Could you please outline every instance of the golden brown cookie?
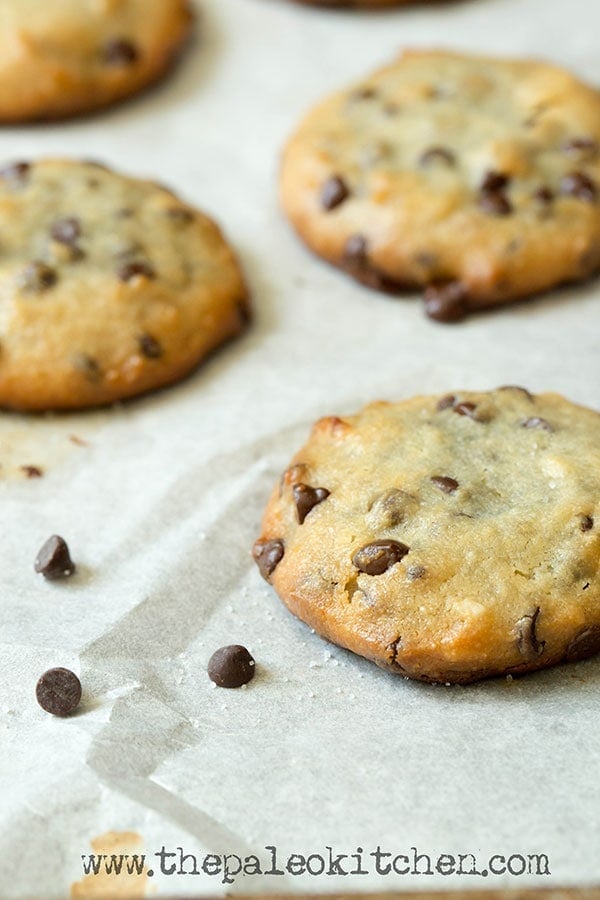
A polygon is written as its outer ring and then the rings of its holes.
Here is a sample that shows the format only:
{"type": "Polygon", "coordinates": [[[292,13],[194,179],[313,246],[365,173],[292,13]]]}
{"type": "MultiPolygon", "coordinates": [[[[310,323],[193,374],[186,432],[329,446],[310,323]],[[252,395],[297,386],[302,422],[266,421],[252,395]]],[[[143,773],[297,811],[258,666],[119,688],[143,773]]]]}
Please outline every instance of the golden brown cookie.
{"type": "Polygon", "coordinates": [[[486,393],[458,392],[449,396],[417,397],[400,403],[373,403],[357,415],[325,418],[316,424],[308,442],[296,456],[271,495],[254,555],[260,569],[289,609],[323,636],[399,674],[426,681],[465,683],[493,675],[519,674],[600,652],[600,413],[576,405],[555,394],[532,395],[522,388],[508,387],[486,393]]]}
{"type": "Polygon", "coordinates": [[[49,160],[31,164],[14,164],[0,170],[0,406],[28,410],[61,409],[101,405],[169,384],[187,374],[215,347],[242,331],[248,316],[246,288],[236,258],[215,223],[157,184],[125,177],[92,163],[49,160]]]}
{"type": "Polygon", "coordinates": [[[5,123],[62,118],[94,110],[133,95],[159,78],[169,66],[189,33],[192,22],[191,10],[187,0],[32,0],[4,0],[0,6],[0,121],[5,123]]]}
{"type": "Polygon", "coordinates": [[[358,84],[325,100],[305,118],[285,149],[281,175],[281,203],[301,237],[319,255],[370,286],[390,292],[425,287],[426,310],[431,317],[445,321],[457,320],[473,309],[501,304],[593,275],[600,270],[600,94],[561,69],[540,62],[500,60],[442,52],[412,52],[358,84]]]}

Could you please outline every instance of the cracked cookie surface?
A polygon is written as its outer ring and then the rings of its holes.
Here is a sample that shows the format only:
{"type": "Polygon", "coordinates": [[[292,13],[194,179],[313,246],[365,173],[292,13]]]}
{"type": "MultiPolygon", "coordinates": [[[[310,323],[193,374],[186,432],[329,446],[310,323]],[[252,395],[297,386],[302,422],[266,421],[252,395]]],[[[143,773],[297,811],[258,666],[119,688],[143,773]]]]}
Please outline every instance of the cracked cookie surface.
{"type": "Polygon", "coordinates": [[[61,409],[101,405],[166,385],[190,372],[213,348],[242,331],[248,319],[247,292],[237,259],[214,222],[158,184],[122,176],[98,164],[50,160],[33,163],[15,163],[0,172],[0,406],[28,410],[61,409]]]}
{"type": "Polygon", "coordinates": [[[41,0],[3,0],[0,9],[0,121],[13,122],[62,118],[94,110],[134,94],[159,78],[169,66],[188,35],[192,24],[192,13],[187,0],[53,0],[49,3],[41,0]]]}
{"type": "Polygon", "coordinates": [[[280,188],[282,206],[299,234],[312,250],[368,286],[393,292],[424,287],[427,314],[441,321],[454,321],[479,308],[501,304],[596,274],[600,269],[600,93],[559,68],[536,61],[511,61],[441,52],[408,52],[393,64],[321,103],[304,119],[284,150],[280,188]]]}
{"type": "Polygon", "coordinates": [[[374,403],[356,415],[321,419],[275,488],[265,512],[262,535],[253,548],[256,564],[290,610],[323,636],[399,674],[427,681],[464,683],[499,674],[519,674],[600,652],[600,414],[553,394],[532,395],[522,388],[508,387],[485,393],[459,392],[449,396],[419,397],[399,403],[374,403]]]}

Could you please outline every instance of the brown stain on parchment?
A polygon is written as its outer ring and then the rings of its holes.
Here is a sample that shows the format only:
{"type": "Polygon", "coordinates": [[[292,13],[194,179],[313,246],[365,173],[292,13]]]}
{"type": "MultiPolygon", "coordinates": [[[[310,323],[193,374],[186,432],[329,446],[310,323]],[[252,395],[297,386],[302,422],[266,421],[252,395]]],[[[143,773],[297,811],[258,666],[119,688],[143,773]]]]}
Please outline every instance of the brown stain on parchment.
{"type": "MultiPolygon", "coordinates": [[[[71,900],[97,900],[109,898],[144,898],[148,896],[146,889],[148,885],[148,869],[145,865],[142,875],[128,873],[125,864],[120,874],[108,874],[102,870],[97,874],[86,875],[80,880],[72,884],[70,892],[71,900]]],[[[115,832],[111,831],[92,839],[90,843],[92,850],[95,854],[115,855],[143,853],[143,838],[134,832],[115,832]]]]}

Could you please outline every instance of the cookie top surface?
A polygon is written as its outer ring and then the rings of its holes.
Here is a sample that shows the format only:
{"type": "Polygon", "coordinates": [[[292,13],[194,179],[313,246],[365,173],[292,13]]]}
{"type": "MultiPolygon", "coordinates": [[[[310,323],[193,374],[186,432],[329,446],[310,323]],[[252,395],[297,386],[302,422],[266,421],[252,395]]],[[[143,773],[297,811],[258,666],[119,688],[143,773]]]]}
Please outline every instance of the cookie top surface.
{"type": "Polygon", "coordinates": [[[59,118],[92,110],[131,95],[158,78],[168,66],[190,30],[192,17],[187,0],[53,0],[49,3],[38,0],[4,0],[0,6],[0,120],[4,122],[59,118]]]}
{"type": "Polygon", "coordinates": [[[281,201],[297,231],[314,251],[367,284],[384,289],[432,285],[428,312],[439,319],[457,318],[472,308],[493,305],[542,291],[560,283],[587,277],[600,269],[600,94],[561,69],[539,62],[490,59],[440,52],[410,52],[369,78],[325,100],[306,117],[285,148],[281,177],[281,201]],[[440,297],[441,288],[454,287],[440,297]]]}
{"type": "Polygon", "coordinates": [[[0,405],[24,409],[68,408],[102,404],[137,394],[173,381],[192,369],[212,348],[240,331],[244,324],[246,291],[238,263],[215,223],[157,184],[121,176],[97,164],[50,160],[31,164],[15,164],[0,171],[0,405]]]}
{"type": "Polygon", "coordinates": [[[420,397],[394,404],[375,402],[357,415],[322,419],[273,492],[254,553],[261,569],[290,609],[325,637],[404,675],[432,681],[465,682],[500,673],[519,673],[600,651],[600,415],[553,394],[532,395],[517,387],[482,393],[459,392],[447,397],[420,397]]]}

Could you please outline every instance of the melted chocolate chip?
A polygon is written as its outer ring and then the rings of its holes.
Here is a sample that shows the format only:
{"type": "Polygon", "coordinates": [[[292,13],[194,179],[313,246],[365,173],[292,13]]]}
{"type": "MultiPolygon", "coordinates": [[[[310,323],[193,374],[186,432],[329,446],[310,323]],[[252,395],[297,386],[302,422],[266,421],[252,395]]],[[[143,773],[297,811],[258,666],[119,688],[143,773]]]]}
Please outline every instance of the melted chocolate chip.
{"type": "Polygon", "coordinates": [[[456,403],[456,397],[453,395],[446,395],[439,400],[436,407],[438,411],[442,411],[449,408],[453,408],[456,403]]]}
{"type": "Polygon", "coordinates": [[[41,293],[49,289],[55,285],[58,279],[56,271],[45,263],[38,261],[32,261],[22,272],[19,279],[20,287],[25,291],[33,293],[41,293]]]}
{"type": "Polygon", "coordinates": [[[162,347],[158,341],[152,336],[148,334],[143,334],[138,339],[138,344],[141,352],[147,359],[157,359],[161,357],[163,353],[162,347]]]}
{"type": "Polygon", "coordinates": [[[580,522],[580,530],[583,532],[587,532],[593,529],[594,525],[594,518],[588,515],[582,515],[580,522]]]}
{"type": "Polygon", "coordinates": [[[79,705],[82,694],[82,688],[79,678],[71,671],[65,668],[59,667],[46,671],[39,679],[36,686],[36,699],[40,706],[47,712],[56,716],[65,717],[72,713],[79,705]]]}
{"type": "Polygon", "coordinates": [[[459,483],[454,478],[447,476],[432,476],[430,480],[437,487],[446,494],[454,493],[459,488],[459,483]]]}
{"type": "Polygon", "coordinates": [[[510,182],[509,177],[502,173],[494,171],[488,171],[484,177],[480,186],[480,191],[483,193],[496,193],[504,191],[508,186],[510,182]]]}
{"type": "Polygon", "coordinates": [[[372,87],[363,87],[356,90],[352,92],[351,97],[352,100],[366,100],[375,98],[378,94],[377,90],[372,87]]]}
{"type": "Polygon", "coordinates": [[[300,483],[293,486],[293,495],[297,511],[298,522],[302,525],[307,515],[312,511],[312,509],[322,502],[330,495],[330,491],[324,488],[313,488],[305,484],[300,483]]]}
{"type": "Polygon", "coordinates": [[[195,220],[195,216],[192,211],[184,207],[172,207],[165,211],[168,218],[175,222],[183,224],[189,224],[195,220]]]}
{"type": "Polygon", "coordinates": [[[43,476],[43,470],[37,466],[31,465],[21,465],[20,468],[28,478],[32,479],[39,478],[43,476]]]}
{"type": "Polygon", "coordinates": [[[71,576],[75,570],[75,566],[71,558],[68,546],[62,537],[54,535],[44,543],[37,556],[34,565],[36,573],[41,574],[48,580],[56,580],[71,576]]]}
{"type": "Polygon", "coordinates": [[[524,656],[529,657],[533,655],[540,656],[544,651],[546,641],[539,641],[537,636],[536,629],[537,623],[540,613],[540,609],[538,606],[533,613],[523,617],[517,622],[518,642],[519,653],[524,656]]]}
{"type": "Polygon", "coordinates": [[[16,184],[24,182],[30,173],[31,168],[31,164],[24,162],[16,162],[0,170],[0,177],[16,184]]]}
{"type": "Polygon", "coordinates": [[[353,565],[361,572],[374,576],[382,574],[408,554],[410,548],[404,544],[393,540],[383,539],[366,545],[357,551],[352,558],[353,565]]]}
{"type": "Polygon", "coordinates": [[[587,174],[580,172],[574,172],[565,176],[561,181],[560,185],[561,193],[587,202],[595,202],[597,195],[597,188],[595,183],[587,174]]]}
{"type": "Polygon", "coordinates": [[[344,179],[338,175],[334,175],[329,178],[323,186],[321,193],[321,204],[325,210],[330,211],[342,204],[350,195],[350,191],[344,179]]]}
{"type": "Polygon", "coordinates": [[[272,574],[278,565],[284,557],[285,549],[283,541],[279,539],[265,541],[260,539],[255,542],[253,549],[253,557],[258,566],[260,572],[264,579],[269,581],[272,574]]]}
{"type": "Polygon", "coordinates": [[[130,40],[122,39],[112,39],[104,45],[103,52],[103,58],[106,64],[119,66],[135,64],[139,57],[139,53],[136,47],[130,40]]]}
{"type": "Polygon", "coordinates": [[[469,310],[468,301],[468,292],[466,287],[460,280],[443,283],[429,285],[424,292],[424,298],[425,312],[429,318],[446,323],[459,321],[465,318],[469,310]]]}
{"type": "Polygon", "coordinates": [[[93,357],[84,353],[82,353],[75,356],[73,360],[73,364],[77,370],[87,378],[91,383],[96,383],[102,378],[102,370],[97,360],[93,357]]]}
{"type": "Polygon", "coordinates": [[[208,663],[207,670],[210,678],[218,687],[231,688],[237,688],[248,683],[253,679],[256,670],[255,661],[247,649],[240,645],[228,645],[217,650],[211,657],[208,663]]]}
{"type": "Polygon", "coordinates": [[[529,429],[534,428],[538,428],[544,430],[548,432],[553,432],[554,430],[553,426],[546,420],[540,417],[531,417],[521,422],[521,427],[529,429]]]}
{"type": "Polygon", "coordinates": [[[500,192],[482,192],[479,196],[479,205],[483,211],[491,215],[498,216],[506,216],[512,213],[512,205],[506,196],[500,192]]]}
{"type": "Polygon", "coordinates": [[[581,660],[600,652],[600,626],[595,625],[584,629],[569,644],[566,651],[566,660],[572,662],[581,660]]]}
{"type": "Polygon", "coordinates": [[[579,137],[568,140],[562,147],[563,152],[568,155],[580,158],[591,159],[597,156],[600,149],[597,141],[590,137],[579,137]]]}
{"type": "Polygon", "coordinates": [[[360,282],[377,290],[396,294],[402,287],[400,283],[388,277],[375,266],[369,258],[368,242],[363,235],[357,234],[350,237],[346,243],[341,265],[350,275],[360,282]]]}
{"type": "Polygon", "coordinates": [[[137,262],[131,262],[124,265],[118,270],[117,274],[120,280],[124,282],[130,281],[139,276],[154,280],[156,273],[153,267],[149,264],[144,262],[139,261],[137,262]]]}
{"type": "Polygon", "coordinates": [[[424,151],[419,158],[419,164],[422,166],[428,166],[429,164],[441,162],[442,163],[449,166],[453,166],[456,162],[456,158],[453,152],[447,148],[442,146],[433,146],[424,151]]]}
{"type": "Polygon", "coordinates": [[[545,186],[540,186],[533,194],[533,200],[545,206],[547,206],[552,203],[554,199],[554,195],[551,189],[545,186]]]}
{"type": "Polygon", "coordinates": [[[477,406],[470,402],[464,402],[456,404],[453,408],[453,411],[458,414],[476,420],[477,418],[477,406]]]}
{"type": "Polygon", "coordinates": [[[54,241],[67,245],[72,245],[76,243],[81,234],[81,224],[78,218],[72,217],[58,219],[53,225],[51,229],[51,236],[54,241]]]}

